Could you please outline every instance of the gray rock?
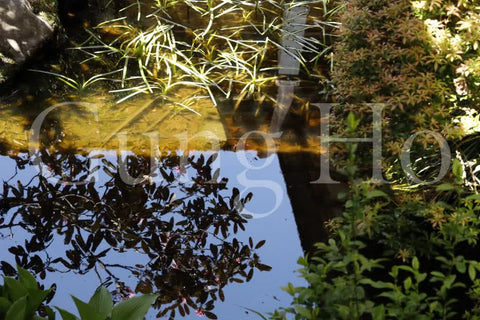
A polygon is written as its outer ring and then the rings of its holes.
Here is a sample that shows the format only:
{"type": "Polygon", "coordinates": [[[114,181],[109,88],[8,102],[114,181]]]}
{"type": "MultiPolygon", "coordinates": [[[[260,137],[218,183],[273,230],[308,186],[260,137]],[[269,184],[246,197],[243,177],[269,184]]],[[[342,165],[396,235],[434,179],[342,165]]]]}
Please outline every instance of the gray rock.
{"type": "Polygon", "coordinates": [[[34,55],[42,44],[53,35],[53,28],[49,23],[39,16],[34,13],[29,3],[24,0],[0,0],[0,82],[5,81],[7,77],[11,76],[12,72],[17,69],[26,61],[34,55]]]}

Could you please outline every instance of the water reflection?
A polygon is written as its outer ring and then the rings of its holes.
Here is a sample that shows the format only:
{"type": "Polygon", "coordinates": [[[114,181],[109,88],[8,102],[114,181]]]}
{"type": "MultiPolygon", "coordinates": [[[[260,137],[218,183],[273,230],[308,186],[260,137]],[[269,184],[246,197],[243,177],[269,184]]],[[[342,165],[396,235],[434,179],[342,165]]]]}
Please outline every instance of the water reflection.
{"type": "MultiPolygon", "coordinates": [[[[238,188],[228,189],[228,179],[220,177],[220,171],[214,169],[215,154],[207,158],[202,155],[186,157],[174,154],[153,159],[132,155],[110,157],[103,154],[84,156],[64,151],[42,151],[32,157],[22,154],[11,154],[10,158],[16,162],[15,174],[4,183],[0,207],[0,232],[18,264],[34,272],[42,279],[53,272],[85,274],[94,272],[100,282],[110,286],[117,299],[124,299],[136,292],[143,293],[157,292],[161,295],[154,305],[158,310],[157,316],[179,314],[183,316],[199,309],[212,318],[215,301],[225,299],[223,289],[228,283],[249,281],[254,276],[254,270],[270,270],[269,266],[263,265],[255,252],[265,241],[255,242],[250,237],[246,244],[234,237],[241,230],[245,230],[246,219],[240,214],[244,205],[253,195],[240,198],[238,188]],[[123,276],[126,272],[135,278],[136,288],[127,287],[123,276]],[[137,178],[135,184],[129,184],[121,177],[126,174],[137,178]],[[136,253],[139,258],[129,259],[132,253],[136,253]],[[38,165],[41,158],[44,165],[38,165]],[[39,170],[32,174],[34,168],[39,170]]],[[[13,266],[6,261],[1,261],[2,271],[8,276],[15,272],[13,266]]]]}

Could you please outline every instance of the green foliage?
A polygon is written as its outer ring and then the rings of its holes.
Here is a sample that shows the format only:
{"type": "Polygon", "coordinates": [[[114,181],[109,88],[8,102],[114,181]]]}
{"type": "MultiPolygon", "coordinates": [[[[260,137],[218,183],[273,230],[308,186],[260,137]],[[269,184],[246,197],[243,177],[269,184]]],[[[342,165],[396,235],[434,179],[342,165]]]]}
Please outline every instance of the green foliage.
{"type": "Polygon", "coordinates": [[[50,293],[52,289],[46,290],[42,290],[38,285],[34,277],[27,271],[21,267],[17,267],[18,273],[18,279],[3,277],[4,282],[3,286],[0,286],[0,319],[11,320],[55,319],[53,312],[49,307],[41,306],[43,302],[50,293]],[[41,308],[43,316],[40,316],[38,312],[41,308]]]}
{"type": "MultiPolygon", "coordinates": [[[[341,23],[338,33],[339,37],[334,46],[334,68],[331,80],[335,87],[335,100],[340,103],[336,111],[338,121],[334,125],[338,135],[344,135],[343,120],[350,111],[357,112],[365,122],[359,125],[356,136],[371,136],[370,103],[385,104],[382,126],[383,130],[383,149],[385,173],[388,179],[404,185],[409,185],[408,177],[404,175],[398,156],[410,134],[427,130],[439,133],[453,144],[470,131],[478,131],[478,126],[472,126],[474,117],[478,114],[479,80],[478,45],[480,38],[476,22],[480,12],[473,1],[388,1],[354,0],[349,2],[337,18],[341,23]]],[[[438,145],[431,135],[420,134],[410,150],[413,170],[421,180],[432,181],[439,171],[438,145]]],[[[368,146],[362,145],[361,150],[366,162],[369,155],[368,146]]]]}
{"type": "MultiPolygon", "coordinates": [[[[401,250],[394,252],[386,240],[382,245],[377,245],[387,233],[389,237],[395,236],[384,223],[378,222],[368,226],[368,219],[354,219],[361,213],[366,214],[364,202],[368,199],[367,193],[361,192],[361,196],[354,199],[342,218],[338,222],[342,225],[337,229],[335,239],[330,239],[328,243],[317,243],[318,254],[309,259],[300,259],[300,275],[309,283],[309,287],[294,287],[290,284],[283,289],[293,296],[292,307],[278,310],[272,315],[273,319],[286,319],[286,314],[290,313],[295,314],[295,319],[478,319],[480,307],[478,297],[480,262],[475,254],[477,236],[479,225],[478,212],[480,208],[477,197],[465,197],[460,201],[465,204],[459,207],[439,229],[421,230],[420,226],[410,231],[417,237],[421,231],[426,233],[422,238],[415,239],[423,244],[425,251],[419,246],[402,250],[410,254],[402,256],[401,250]],[[454,214],[462,211],[472,219],[469,223],[458,221],[454,214]]],[[[382,215],[375,215],[374,219],[382,220],[382,215]]]]}
{"type": "MultiPolygon", "coordinates": [[[[333,235],[328,242],[315,244],[318,250],[312,257],[299,258],[300,276],[308,282],[309,287],[295,287],[290,284],[283,289],[293,297],[291,307],[281,308],[270,315],[272,319],[286,319],[290,313],[297,319],[386,319],[416,319],[420,320],[435,319],[480,319],[480,279],[478,275],[480,268],[478,235],[480,231],[480,195],[471,193],[464,185],[464,167],[458,159],[452,160],[451,181],[419,192],[400,193],[375,185],[371,181],[363,179],[357,168],[356,144],[352,143],[347,148],[346,166],[342,172],[349,178],[350,188],[342,217],[335,218],[329,225],[333,235]]],[[[357,125],[356,116],[351,112],[346,119],[346,132],[351,135],[357,125]]]]}
{"type": "MultiPolygon", "coordinates": [[[[113,320],[142,320],[154,302],[158,297],[158,295],[151,294],[133,297],[114,305],[111,295],[107,288],[101,286],[94,294],[88,303],[86,303],[72,296],[73,299],[77,307],[81,320],[104,320],[108,319],[113,320]]],[[[57,308],[62,316],[63,320],[78,320],[78,318],[72,314],[64,310],[57,308]]]]}
{"type": "MultiPolygon", "coordinates": [[[[4,285],[0,287],[0,319],[11,320],[55,320],[55,314],[51,307],[42,304],[53,289],[45,290],[40,289],[33,275],[17,265],[18,279],[3,276],[4,281],[4,285]]],[[[133,297],[114,305],[111,294],[106,287],[102,286],[93,294],[88,304],[72,296],[78,310],[81,320],[143,320],[147,312],[158,297],[158,295],[153,294],[149,294],[133,297]]],[[[60,314],[63,320],[80,320],[77,316],[61,308],[55,307],[60,314]]]]}

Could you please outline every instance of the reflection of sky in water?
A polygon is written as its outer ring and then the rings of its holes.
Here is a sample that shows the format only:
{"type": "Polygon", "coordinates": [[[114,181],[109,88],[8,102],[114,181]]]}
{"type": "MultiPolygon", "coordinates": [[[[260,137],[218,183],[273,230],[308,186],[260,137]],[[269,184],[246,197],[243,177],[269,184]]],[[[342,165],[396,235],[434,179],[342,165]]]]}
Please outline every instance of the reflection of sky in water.
{"type": "MultiPolygon", "coordinates": [[[[292,210],[287,194],[277,156],[273,155],[268,158],[258,159],[254,152],[238,153],[221,151],[212,166],[212,172],[220,166],[220,176],[230,179],[227,185],[230,191],[234,186],[238,188],[243,197],[250,191],[254,196],[245,209],[262,218],[250,219],[244,232],[240,231],[234,236],[240,241],[247,242],[250,235],[256,242],[265,239],[267,241],[264,247],[258,250],[262,262],[274,268],[269,272],[256,271],[251,281],[243,284],[231,283],[224,287],[226,302],[217,301],[213,312],[221,319],[255,319],[259,317],[247,312],[242,307],[250,308],[265,314],[281,306],[287,306],[290,300],[288,295],[279,288],[291,282],[295,285],[305,285],[294,272],[298,267],[295,262],[302,253],[292,210]],[[275,207],[279,199],[278,209],[269,215],[264,215],[275,207]],[[272,192],[272,188],[280,194],[272,192]]],[[[71,311],[77,310],[69,295],[70,293],[87,302],[100,282],[94,271],[82,275],[75,275],[71,272],[65,274],[57,273],[47,273],[46,283],[47,287],[54,282],[58,284],[57,293],[51,303],[71,311]]],[[[132,251],[120,253],[111,251],[108,256],[108,263],[147,263],[148,257],[132,251]]],[[[3,236],[2,242],[9,242],[0,253],[0,260],[5,260],[14,264],[13,256],[6,249],[12,245],[11,240],[16,244],[23,244],[24,230],[17,230],[10,241],[10,232],[4,229],[0,231],[3,236]]],[[[1,179],[6,180],[15,174],[15,162],[7,157],[0,157],[1,179]]],[[[37,172],[35,168],[28,167],[24,170],[19,170],[12,182],[18,180],[27,183],[37,172]]],[[[116,275],[134,289],[136,283],[135,278],[127,271],[116,269],[116,275]]],[[[63,238],[55,242],[49,248],[49,252],[64,252],[63,238]]],[[[107,179],[106,175],[100,172],[97,176],[99,186],[107,179]]],[[[179,178],[187,182],[190,172],[179,173],[179,178]]],[[[106,155],[107,160],[115,160],[115,154],[106,155]]],[[[186,319],[198,319],[197,315],[191,313],[186,319]]],[[[147,318],[154,318],[154,309],[147,318]]],[[[204,153],[206,158],[212,153],[204,153]]],[[[154,180],[162,178],[159,174],[154,180]]],[[[104,242],[101,246],[108,246],[104,242]]],[[[195,151],[194,155],[201,154],[195,151]]],[[[95,161],[92,160],[92,168],[95,161]]],[[[98,252],[103,248],[99,247],[98,252]]]]}

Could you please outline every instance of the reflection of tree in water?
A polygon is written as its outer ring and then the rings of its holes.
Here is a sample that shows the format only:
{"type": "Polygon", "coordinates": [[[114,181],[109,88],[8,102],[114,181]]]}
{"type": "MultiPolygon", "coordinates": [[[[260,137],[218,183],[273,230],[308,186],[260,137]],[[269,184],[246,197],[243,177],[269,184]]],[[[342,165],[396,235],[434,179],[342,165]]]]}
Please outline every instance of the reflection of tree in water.
{"type": "MultiPolygon", "coordinates": [[[[206,160],[203,156],[184,158],[174,155],[155,159],[153,169],[150,159],[132,156],[128,156],[114,165],[102,156],[88,158],[66,153],[50,153],[42,150],[41,156],[51,176],[68,181],[84,181],[84,184],[55,183],[39,174],[23,186],[15,177],[4,183],[1,204],[0,228],[13,234],[21,228],[28,234],[25,244],[10,247],[9,251],[14,254],[17,263],[45,278],[47,272],[73,272],[84,274],[93,270],[102,282],[115,285],[114,294],[119,298],[124,298],[132,294],[131,289],[122,282],[116,271],[129,272],[137,278],[136,292],[145,293],[157,292],[161,295],[154,305],[160,309],[158,316],[168,313],[173,317],[176,312],[182,315],[190,313],[192,308],[203,312],[209,317],[215,317],[211,312],[217,299],[224,300],[223,288],[227,283],[248,281],[252,278],[254,269],[269,270],[268,266],[261,264],[255,250],[265,242],[254,244],[251,238],[245,245],[232,236],[240,229],[245,230],[246,220],[239,213],[247,199],[240,199],[238,190],[228,191],[226,178],[218,179],[218,171],[212,172],[213,156],[206,160]],[[125,264],[109,263],[109,255],[127,252],[139,252],[147,262],[143,264],[123,260],[125,264]],[[101,164],[92,170],[101,170],[109,178],[101,182],[90,181],[89,170],[94,159],[101,164]],[[144,177],[135,185],[127,184],[121,179],[122,165],[131,177],[144,177]],[[65,255],[49,248],[57,237],[62,237],[65,245],[65,255]],[[187,172],[191,179],[177,179],[187,172]],[[159,173],[157,177],[150,176],[151,171],[159,173]]],[[[15,157],[18,171],[32,165],[35,157],[15,157]]],[[[6,262],[2,261],[2,270],[7,275],[16,271],[6,262]]]]}

